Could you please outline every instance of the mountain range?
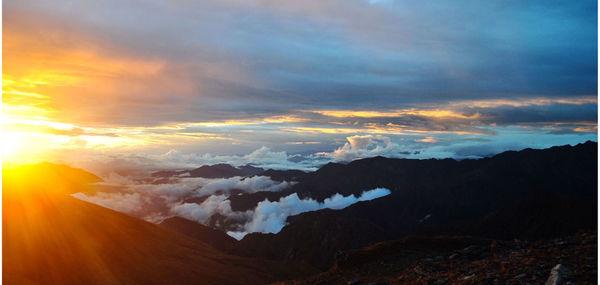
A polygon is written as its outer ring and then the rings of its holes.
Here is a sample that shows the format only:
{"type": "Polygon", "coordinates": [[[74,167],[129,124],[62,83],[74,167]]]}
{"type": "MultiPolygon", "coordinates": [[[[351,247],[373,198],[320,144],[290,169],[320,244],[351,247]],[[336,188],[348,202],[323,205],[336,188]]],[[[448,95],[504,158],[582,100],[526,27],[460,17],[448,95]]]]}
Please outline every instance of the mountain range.
{"type": "MultiPolygon", "coordinates": [[[[8,284],[37,283],[110,283],[157,284],[172,283],[257,284],[296,279],[298,284],[326,283],[357,283],[371,271],[365,269],[366,264],[385,264],[386,259],[394,264],[386,273],[386,281],[410,267],[412,271],[421,259],[442,256],[446,263],[426,263],[444,266],[453,262],[446,257],[470,245],[489,253],[490,244],[499,244],[511,250],[500,251],[507,260],[512,252],[525,253],[527,247],[514,244],[513,240],[522,240],[533,252],[556,239],[567,238],[583,252],[597,249],[597,242],[582,238],[581,231],[595,237],[597,230],[598,145],[594,141],[573,146],[560,146],[542,150],[530,149],[505,152],[488,158],[463,160],[443,159],[414,160],[378,157],[356,160],[349,163],[330,163],[313,172],[290,170],[266,170],[251,166],[237,167],[223,164],[184,170],[154,172],[153,176],[159,179],[183,176],[213,178],[267,176],[276,181],[297,181],[282,191],[247,193],[227,197],[233,210],[242,211],[254,208],[261,200],[275,201],[294,193],[300,197],[323,201],[335,194],[359,196],[365,189],[388,188],[392,194],[373,200],[360,202],[340,210],[324,209],[288,217],[285,227],[276,234],[250,233],[238,242],[217,226],[213,228],[178,217],[169,218],[156,225],[66,196],[83,189],[100,178],[84,171],[63,166],[45,164],[3,173],[3,219],[3,280],[8,284]],[[353,263],[357,256],[368,256],[369,261],[353,263]],[[397,258],[396,252],[410,255],[416,258],[397,258]],[[21,182],[23,177],[38,177],[26,183],[21,182]]],[[[564,262],[567,267],[576,260],[544,254],[544,270],[554,262],[564,262]]],[[[592,258],[580,262],[592,264],[591,270],[596,266],[592,258]]],[[[454,275],[436,279],[452,282],[454,275]]],[[[488,261],[490,256],[478,253],[478,257],[488,261]]],[[[465,267],[479,261],[465,260],[465,267]]],[[[370,276],[369,280],[377,281],[379,277],[370,276]]],[[[514,263],[515,268],[524,264],[514,263]]]]}
{"type": "Polygon", "coordinates": [[[9,284],[261,284],[300,277],[317,272],[312,266],[297,262],[287,263],[229,255],[214,248],[215,243],[206,243],[199,239],[108,209],[79,200],[68,195],[88,187],[86,183],[98,181],[98,177],[79,169],[46,163],[3,171],[2,272],[2,284],[9,284]]]}
{"type": "MultiPolygon", "coordinates": [[[[410,235],[469,235],[498,239],[541,239],[572,234],[581,229],[595,229],[597,224],[597,143],[589,142],[573,146],[563,146],[540,150],[529,149],[505,152],[490,158],[457,161],[452,159],[430,160],[393,159],[380,157],[358,160],[345,165],[331,163],[312,173],[307,174],[299,183],[288,189],[270,195],[269,199],[276,199],[289,193],[297,193],[301,196],[323,199],[336,193],[359,195],[362,190],[378,187],[388,188],[393,192],[388,196],[370,201],[361,202],[341,210],[324,210],[305,213],[288,218],[288,224],[277,234],[252,233],[241,240],[234,252],[239,255],[286,260],[304,260],[323,270],[332,267],[335,253],[341,250],[354,249],[379,241],[397,239],[410,235]]],[[[232,195],[231,200],[247,199],[232,195]]]]}

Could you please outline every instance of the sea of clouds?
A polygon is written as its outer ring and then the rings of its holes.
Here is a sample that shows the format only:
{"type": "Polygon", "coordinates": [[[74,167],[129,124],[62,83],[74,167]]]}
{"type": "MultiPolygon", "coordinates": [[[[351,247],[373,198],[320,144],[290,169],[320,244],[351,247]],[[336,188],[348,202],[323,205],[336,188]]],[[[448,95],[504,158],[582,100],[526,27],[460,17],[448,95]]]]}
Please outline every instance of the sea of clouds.
{"type": "Polygon", "coordinates": [[[224,224],[212,224],[237,239],[243,238],[246,234],[254,232],[269,233],[278,233],[286,224],[287,217],[310,211],[325,209],[341,209],[358,202],[370,200],[388,195],[391,192],[383,187],[365,191],[358,197],[353,195],[345,196],[336,194],[322,201],[318,201],[310,198],[300,199],[298,195],[294,193],[281,197],[278,201],[270,201],[266,199],[258,203],[255,208],[245,211],[234,211],[231,206],[230,195],[241,195],[263,191],[276,192],[281,191],[292,186],[295,182],[275,181],[266,176],[238,177],[215,179],[184,177],[176,177],[159,183],[158,178],[132,178],[112,173],[104,178],[104,182],[98,184],[95,192],[75,193],[73,197],[156,223],[173,216],[179,216],[202,224],[209,225],[214,215],[222,216],[228,222],[224,224]]]}
{"type": "Polygon", "coordinates": [[[371,190],[365,191],[358,197],[352,195],[344,196],[338,193],[328,198],[321,202],[308,198],[302,199],[295,193],[289,195],[281,198],[277,201],[270,201],[266,200],[259,202],[256,208],[252,211],[251,216],[248,222],[244,224],[243,231],[227,231],[229,235],[239,240],[247,234],[252,232],[271,233],[278,233],[286,224],[287,217],[303,213],[327,208],[330,209],[342,209],[358,202],[370,200],[391,194],[390,190],[383,188],[377,188],[371,190]]]}

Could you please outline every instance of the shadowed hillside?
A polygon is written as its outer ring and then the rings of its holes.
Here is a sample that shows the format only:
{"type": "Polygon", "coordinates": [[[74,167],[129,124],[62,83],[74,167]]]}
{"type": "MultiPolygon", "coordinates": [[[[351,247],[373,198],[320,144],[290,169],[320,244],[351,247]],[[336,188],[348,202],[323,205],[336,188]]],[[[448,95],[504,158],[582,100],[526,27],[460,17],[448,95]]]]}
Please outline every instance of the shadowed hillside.
{"type": "Polygon", "coordinates": [[[223,253],[198,240],[144,221],[70,197],[67,193],[80,191],[86,182],[97,181],[97,177],[83,171],[63,166],[44,164],[3,172],[3,284],[260,284],[303,276],[314,271],[310,267],[231,256],[223,253]]]}
{"type": "MultiPolygon", "coordinates": [[[[305,260],[325,271],[333,264],[334,254],[340,250],[358,248],[379,241],[402,238],[410,234],[443,235],[469,235],[500,239],[510,239],[514,238],[535,240],[573,234],[582,229],[596,230],[597,218],[597,142],[588,142],[574,146],[563,146],[540,150],[529,149],[505,152],[490,158],[458,161],[452,159],[436,160],[393,159],[378,157],[354,161],[346,165],[330,163],[313,173],[306,174],[298,184],[281,192],[261,196],[261,192],[248,195],[263,199],[274,199],[296,191],[301,196],[323,199],[337,193],[358,195],[363,189],[385,187],[393,192],[388,196],[370,201],[361,202],[339,211],[325,210],[305,213],[287,218],[288,225],[277,234],[249,234],[238,244],[233,252],[245,256],[260,257],[283,260],[305,260]]],[[[233,206],[238,205],[233,201],[244,199],[245,204],[251,203],[252,197],[230,197],[233,206]]]]}
{"type": "Polygon", "coordinates": [[[187,219],[175,216],[164,220],[159,225],[162,227],[176,231],[191,237],[202,241],[213,247],[222,251],[227,251],[234,247],[237,240],[223,232],[187,219]]]}

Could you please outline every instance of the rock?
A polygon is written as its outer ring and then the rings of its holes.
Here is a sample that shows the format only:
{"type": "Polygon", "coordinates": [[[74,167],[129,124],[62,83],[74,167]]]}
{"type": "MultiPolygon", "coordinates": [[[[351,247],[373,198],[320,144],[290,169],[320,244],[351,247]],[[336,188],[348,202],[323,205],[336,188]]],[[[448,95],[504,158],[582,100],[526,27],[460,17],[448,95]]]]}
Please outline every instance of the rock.
{"type": "Polygon", "coordinates": [[[465,276],[460,279],[462,280],[467,280],[472,278],[475,277],[475,274],[470,274],[472,275],[465,276]]]}
{"type": "Polygon", "coordinates": [[[469,245],[471,246],[466,247],[461,251],[466,254],[470,254],[474,252],[478,247],[474,245],[469,245]]]}
{"type": "Polygon", "coordinates": [[[520,274],[514,277],[513,279],[521,279],[527,276],[527,274],[525,273],[521,273],[523,274],[520,274]]]}
{"type": "Polygon", "coordinates": [[[557,265],[553,267],[550,273],[550,275],[548,279],[545,284],[546,285],[557,285],[562,284],[562,276],[565,270],[565,267],[561,264],[557,264],[557,265]]]}
{"type": "Polygon", "coordinates": [[[412,270],[416,273],[420,275],[427,275],[427,274],[421,267],[417,266],[412,270]]]}
{"type": "Polygon", "coordinates": [[[455,253],[449,256],[450,261],[451,260],[452,260],[459,256],[459,254],[455,253]]]}
{"type": "Polygon", "coordinates": [[[357,278],[354,278],[352,279],[346,283],[349,285],[355,285],[359,283],[361,281],[357,278]]]}

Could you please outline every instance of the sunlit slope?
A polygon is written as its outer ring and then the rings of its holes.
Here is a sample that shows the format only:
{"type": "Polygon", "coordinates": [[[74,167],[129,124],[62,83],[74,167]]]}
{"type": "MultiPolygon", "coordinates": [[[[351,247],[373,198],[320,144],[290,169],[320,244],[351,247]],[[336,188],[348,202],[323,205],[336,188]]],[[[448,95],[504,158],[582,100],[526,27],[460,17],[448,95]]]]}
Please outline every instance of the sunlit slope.
{"type": "Polygon", "coordinates": [[[51,164],[3,172],[3,284],[235,284],[261,284],[272,281],[294,278],[309,273],[312,269],[226,255],[199,241],[123,214],[75,199],[65,194],[73,191],[72,187],[84,187],[81,183],[94,181],[98,178],[83,171],[67,168],[57,171],[51,164]]]}
{"type": "Polygon", "coordinates": [[[90,183],[102,181],[103,180],[93,174],[80,169],[74,168],[64,165],[58,165],[44,162],[38,164],[21,166],[14,169],[2,170],[3,199],[11,198],[20,199],[44,196],[54,196],[57,194],[68,194],[75,193],[84,188],[90,183]]]}

